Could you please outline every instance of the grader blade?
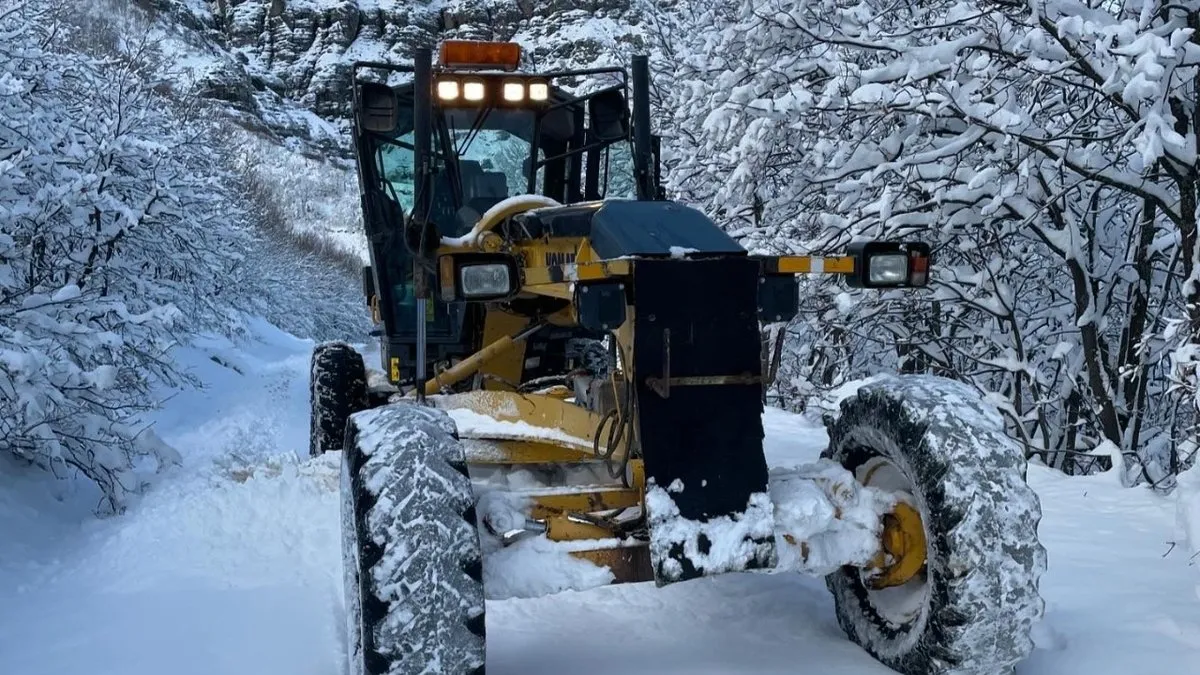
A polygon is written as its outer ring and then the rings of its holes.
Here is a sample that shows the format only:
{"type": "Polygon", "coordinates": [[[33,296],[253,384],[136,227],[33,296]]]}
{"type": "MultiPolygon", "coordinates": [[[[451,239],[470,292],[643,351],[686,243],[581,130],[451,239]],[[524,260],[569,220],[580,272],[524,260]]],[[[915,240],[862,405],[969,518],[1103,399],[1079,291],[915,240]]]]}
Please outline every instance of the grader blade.
{"type": "Polygon", "coordinates": [[[771,567],[775,556],[766,464],[763,447],[760,339],[756,314],[759,273],[756,263],[744,257],[723,257],[704,260],[638,260],[634,270],[636,291],[634,349],[640,437],[647,475],[652,483],[646,502],[656,580],[660,585],[715,573],[771,567]]]}

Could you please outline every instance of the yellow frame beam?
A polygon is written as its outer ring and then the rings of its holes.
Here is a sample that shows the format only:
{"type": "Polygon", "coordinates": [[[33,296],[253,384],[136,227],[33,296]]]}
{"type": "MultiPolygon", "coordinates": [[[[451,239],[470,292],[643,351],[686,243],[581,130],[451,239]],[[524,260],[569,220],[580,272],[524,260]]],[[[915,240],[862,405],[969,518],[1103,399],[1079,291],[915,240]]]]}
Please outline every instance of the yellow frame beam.
{"type": "Polygon", "coordinates": [[[591,539],[609,539],[614,537],[614,533],[607,528],[593,523],[572,519],[565,515],[556,515],[545,519],[546,527],[546,538],[552,541],[575,541],[591,539]]]}
{"type": "MultiPolygon", "coordinates": [[[[591,281],[627,277],[632,273],[631,260],[619,259],[550,266],[533,266],[524,268],[524,286],[535,292],[544,293],[541,287],[580,281],[591,281]]],[[[854,256],[779,256],[775,257],[757,257],[763,264],[765,274],[853,274],[856,265],[854,256]]]]}
{"type": "Polygon", "coordinates": [[[589,450],[585,451],[563,447],[549,443],[523,440],[495,440],[492,447],[486,449],[467,445],[466,460],[469,464],[486,465],[577,463],[595,459],[595,455],[589,450]]]}
{"type": "Polygon", "coordinates": [[[855,256],[839,256],[827,257],[806,255],[799,256],[760,257],[764,264],[764,273],[769,274],[852,274],[855,270],[855,256]]]}
{"type": "Polygon", "coordinates": [[[524,286],[540,286],[581,281],[592,281],[629,276],[631,269],[630,260],[607,260],[603,261],[588,262],[549,266],[540,266],[528,267],[524,268],[524,286]]]}
{"type": "MultiPolygon", "coordinates": [[[[503,424],[489,425],[477,432],[459,425],[462,437],[490,440],[507,440],[535,442],[583,452],[590,458],[595,458],[593,442],[602,416],[555,396],[497,390],[477,390],[463,393],[433,396],[428,399],[437,407],[445,410],[462,409],[472,411],[503,424]]],[[[622,443],[614,452],[614,457],[622,457],[626,451],[626,444],[622,443]]]]}
{"type": "Polygon", "coordinates": [[[537,521],[568,513],[591,513],[632,507],[641,504],[640,490],[631,488],[614,487],[566,493],[532,495],[531,517],[537,521]]]}

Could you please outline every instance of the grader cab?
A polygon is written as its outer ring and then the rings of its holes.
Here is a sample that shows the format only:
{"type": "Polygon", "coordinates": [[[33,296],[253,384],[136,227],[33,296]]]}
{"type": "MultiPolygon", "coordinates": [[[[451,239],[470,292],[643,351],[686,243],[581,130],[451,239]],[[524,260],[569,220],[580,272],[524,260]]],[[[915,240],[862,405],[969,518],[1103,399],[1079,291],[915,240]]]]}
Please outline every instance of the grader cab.
{"type": "Polygon", "coordinates": [[[763,453],[761,323],[793,319],[799,302],[796,274],[837,274],[853,287],[920,288],[929,278],[929,248],[921,243],[864,242],[834,256],[753,256],[699,211],[666,199],[660,185],[658,139],[650,130],[648,61],[635,56],[631,67],[524,74],[518,44],[447,41],[438,53],[417,49],[412,67],[358,63],[354,80],[354,137],[371,265],[364,270],[364,290],[381,340],[381,372],[371,375],[357,351],[342,342],[319,345],[313,354],[311,451],[343,453],[343,526],[351,673],[483,673],[486,653],[484,568],[486,555],[537,538],[542,551],[608,570],[612,582],[674,583],[708,575],[744,571],[805,572],[826,575],[844,631],[874,656],[902,673],[1006,673],[1033,648],[1028,631],[1043,609],[1036,587],[1046,556],[1037,540],[1038,502],[1024,480],[1024,451],[1005,436],[1000,416],[962,383],[922,376],[891,378],[859,390],[827,424],[831,443],[819,463],[771,470],[763,453]]]}

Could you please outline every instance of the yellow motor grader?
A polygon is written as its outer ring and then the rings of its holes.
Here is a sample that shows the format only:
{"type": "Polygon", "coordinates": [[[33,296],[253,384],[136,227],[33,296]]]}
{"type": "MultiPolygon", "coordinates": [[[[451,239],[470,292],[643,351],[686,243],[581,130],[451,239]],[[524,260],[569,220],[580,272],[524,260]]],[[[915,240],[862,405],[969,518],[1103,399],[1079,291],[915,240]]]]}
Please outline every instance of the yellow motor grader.
{"type": "Polygon", "coordinates": [[[764,368],[760,324],[791,320],[799,309],[797,274],[836,274],[860,289],[919,287],[928,283],[930,249],[921,243],[861,242],[835,256],[753,256],[700,212],[665,198],[660,182],[658,137],[650,132],[648,60],[635,56],[630,67],[527,74],[515,43],[445,41],[438,50],[418,49],[410,66],[362,62],[354,67],[354,136],[370,264],[364,271],[364,293],[378,329],[382,370],[367,369],[361,355],[346,343],[322,343],[313,352],[311,453],[340,451],[350,671],[357,674],[483,673],[486,666],[484,556],[536,539],[542,552],[605,571],[610,582],[678,583],[706,575],[756,572],[825,574],[842,629],[876,659],[905,674],[1010,672],[1033,648],[1030,631],[1044,609],[1036,587],[1047,560],[1037,537],[1040,503],[1025,481],[1025,454],[1005,435],[1002,419],[974,390],[951,380],[922,376],[886,377],[862,388],[826,420],[830,444],[818,464],[769,472],[763,449],[764,368]]]}

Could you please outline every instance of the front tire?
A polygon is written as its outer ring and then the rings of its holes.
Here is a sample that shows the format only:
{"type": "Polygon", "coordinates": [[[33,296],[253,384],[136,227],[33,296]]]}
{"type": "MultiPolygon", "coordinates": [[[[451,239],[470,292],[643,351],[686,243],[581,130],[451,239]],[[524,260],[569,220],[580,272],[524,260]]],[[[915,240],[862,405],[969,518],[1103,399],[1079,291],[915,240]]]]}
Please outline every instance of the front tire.
{"type": "Polygon", "coordinates": [[[843,403],[837,420],[827,420],[830,444],[823,456],[837,460],[861,482],[894,492],[913,504],[922,516],[927,544],[925,569],[902,587],[875,590],[868,585],[865,571],[848,567],[826,577],[834,598],[839,623],[848,636],[885,665],[907,675],[963,674],[990,675],[1009,673],[1033,651],[1031,631],[1045,611],[1037,586],[1046,566],[1046,553],[1036,533],[1041,516],[1039,498],[1026,482],[1026,460],[1022,448],[1005,434],[1002,417],[965,384],[942,378],[906,375],[866,385],[843,403]]]}
{"type": "Polygon", "coordinates": [[[347,426],[342,466],[342,525],[350,675],[414,675],[430,673],[449,675],[483,675],[485,655],[485,624],[481,545],[475,519],[475,501],[456,427],[444,411],[400,402],[353,415],[347,426]]]}
{"type": "Polygon", "coordinates": [[[362,356],[349,345],[341,342],[331,342],[318,345],[313,351],[310,364],[310,456],[319,456],[326,452],[341,449],[347,421],[351,415],[368,407],[367,374],[362,356]]]}

